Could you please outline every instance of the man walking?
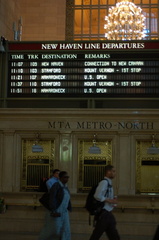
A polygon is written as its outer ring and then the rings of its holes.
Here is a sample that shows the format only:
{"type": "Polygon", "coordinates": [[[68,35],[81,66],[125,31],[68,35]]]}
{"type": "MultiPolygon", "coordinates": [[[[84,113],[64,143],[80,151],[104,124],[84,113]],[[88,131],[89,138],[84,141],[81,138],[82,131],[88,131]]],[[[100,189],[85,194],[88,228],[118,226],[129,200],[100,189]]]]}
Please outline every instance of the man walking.
{"type": "Polygon", "coordinates": [[[112,211],[113,209],[115,204],[117,204],[117,199],[114,198],[114,196],[112,184],[112,180],[115,176],[115,168],[111,165],[107,165],[105,169],[105,175],[104,179],[108,180],[107,181],[103,180],[99,182],[98,186],[94,195],[95,199],[102,202],[105,202],[105,204],[102,211],[96,220],[96,224],[92,234],[89,240],[96,240],[100,239],[100,238],[104,232],[106,233],[109,239],[110,240],[120,240],[120,238],[118,232],[116,228],[116,221],[114,215],[113,216],[112,211]]]}

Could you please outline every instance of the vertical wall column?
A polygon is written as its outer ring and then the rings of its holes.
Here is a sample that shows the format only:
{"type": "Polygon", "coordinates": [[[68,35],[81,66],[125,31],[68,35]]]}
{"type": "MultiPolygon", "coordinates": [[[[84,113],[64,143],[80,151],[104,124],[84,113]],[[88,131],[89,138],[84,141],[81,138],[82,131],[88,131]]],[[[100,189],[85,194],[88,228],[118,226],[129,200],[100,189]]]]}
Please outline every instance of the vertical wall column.
{"type": "Polygon", "coordinates": [[[2,161],[2,167],[0,173],[1,171],[2,183],[2,191],[5,192],[11,192],[13,191],[15,170],[15,157],[14,140],[14,136],[15,132],[13,131],[4,131],[3,133],[3,137],[2,154],[1,153],[2,161]]]}
{"type": "Polygon", "coordinates": [[[3,181],[1,180],[3,180],[2,176],[3,162],[2,163],[3,159],[3,156],[2,151],[3,147],[3,143],[2,138],[3,140],[3,135],[4,134],[0,133],[0,191],[2,191],[2,185],[3,181]]]}
{"type": "MultiPolygon", "coordinates": [[[[72,163],[73,159],[72,161],[72,137],[71,132],[67,133],[61,133],[60,136],[60,157],[59,161],[60,165],[58,166],[60,166],[60,170],[67,171],[68,173],[69,174],[73,172],[72,165],[73,167],[72,163]]],[[[72,184],[73,179],[70,179],[69,181],[69,185],[71,188],[72,184]]]]}
{"type": "Polygon", "coordinates": [[[118,171],[119,179],[120,183],[117,184],[120,186],[119,191],[120,194],[123,195],[129,194],[130,188],[130,181],[127,181],[130,179],[131,171],[131,159],[130,152],[131,154],[130,147],[130,137],[129,133],[124,133],[126,134],[121,133],[123,134],[120,134],[119,149],[119,155],[120,169],[116,170],[118,171]]]}

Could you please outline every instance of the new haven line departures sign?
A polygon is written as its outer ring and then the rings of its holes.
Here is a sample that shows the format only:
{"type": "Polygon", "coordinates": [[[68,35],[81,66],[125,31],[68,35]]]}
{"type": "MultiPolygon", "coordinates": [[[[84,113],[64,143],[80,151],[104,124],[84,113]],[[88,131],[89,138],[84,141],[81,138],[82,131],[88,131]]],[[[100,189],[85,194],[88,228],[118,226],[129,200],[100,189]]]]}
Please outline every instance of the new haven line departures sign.
{"type": "Polygon", "coordinates": [[[73,97],[100,98],[118,97],[116,98],[124,97],[159,98],[159,41],[123,41],[119,42],[111,41],[100,41],[96,42],[7,42],[8,64],[8,97],[54,97],[52,98],[73,97]]]}

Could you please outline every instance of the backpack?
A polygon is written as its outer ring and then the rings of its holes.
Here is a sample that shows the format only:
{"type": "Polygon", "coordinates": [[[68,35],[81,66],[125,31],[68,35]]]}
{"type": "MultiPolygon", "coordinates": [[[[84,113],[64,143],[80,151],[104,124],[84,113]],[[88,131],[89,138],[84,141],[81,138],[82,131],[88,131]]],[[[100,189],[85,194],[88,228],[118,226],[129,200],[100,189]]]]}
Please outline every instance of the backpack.
{"type": "Polygon", "coordinates": [[[50,193],[49,192],[45,192],[41,197],[39,200],[39,201],[46,209],[51,210],[49,204],[50,193]]]}
{"type": "MultiPolygon", "coordinates": [[[[93,186],[88,194],[87,198],[86,199],[85,207],[88,212],[89,212],[89,216],[96,216],[100,214],[104,206],[105,202],[101,202],[95,199],[94,196],[96,189],[98,185],[98,184],[94,186],[93,186]]],[[[108,181],[107,179],[103,179],[106,180],[108,182],[108,186],[107,191],[106,190],[105,196],[108,195],[109,189],[111,186],[108,181]]],[[[90,217],[89,219],[89,224],[90,222],[90,217]]]]}

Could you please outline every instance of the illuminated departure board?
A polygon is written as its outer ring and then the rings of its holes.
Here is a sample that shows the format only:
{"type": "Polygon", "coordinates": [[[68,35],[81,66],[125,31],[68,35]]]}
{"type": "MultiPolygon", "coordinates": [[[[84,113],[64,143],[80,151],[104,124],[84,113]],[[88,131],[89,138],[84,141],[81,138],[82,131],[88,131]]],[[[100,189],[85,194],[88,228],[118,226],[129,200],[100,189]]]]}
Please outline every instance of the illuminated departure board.
{"type": "Polygon", "coordinates": [[[101,42],[47,42],[43,43],[35,42],[8,42],[8,97],[50,97],[54,98],[61,97],[85,97],[89,98],[98,97],[106,98],[111,97],[150,97],[154,98],[159,96],[159,41],[122,42],[101,42]]]}

